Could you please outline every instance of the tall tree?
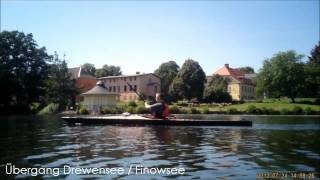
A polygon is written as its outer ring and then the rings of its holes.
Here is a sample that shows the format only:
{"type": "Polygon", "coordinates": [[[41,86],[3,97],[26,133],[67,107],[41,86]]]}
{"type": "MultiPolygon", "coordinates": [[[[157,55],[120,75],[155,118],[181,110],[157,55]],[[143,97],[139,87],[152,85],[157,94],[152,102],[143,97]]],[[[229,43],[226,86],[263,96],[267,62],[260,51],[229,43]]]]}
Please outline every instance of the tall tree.
{"type": "Polygon", "coordinates": [[[170,84],[171,84],[173,80],[176,76],[178,72],[179,68],[175,61],[170,61],[163,63],[159,66],[160,67],[153,72],[161,78],[161,92],[166,95],[167,94],[168,94],[170,84]]]}
{"type": "Polygon", "coordinates": [[[294,104],[297,94],[303,90],[304,86],[304,73],[303,64],[301,61],[303,55],[299,55],[294,51],[291,50],[286,52],[280,52],[276,54],[270,59],[265,60],[263,66],[258,75],[257,81],[259,90],[257,90],[261,93],[266,93],[270,97],[275,97],[286,96],[290,97],[294,104]]]}
{"type": "Polygon", "coordinates": [[[83,73],[88,75],[95,76],[96,69],[94,65],[90,63],[86,63],[82,65],[81,64],[82,71],[83,73]]]}
{"type": "Polygon", "coordinates": [[[47,76],[47,66],[46,62],[51,58],[46,52],[45,47],[39,48],[34,39],[32,34],[24,34],[23,32],[13,31],[4,31],[0,33],[0,81],[3,85],[0,89],[1,96],[0,101],[0,113],[24,113],[29,111],[30,104],[34,102],[39,102],[41,97],[44,93],[45,80],[47,76]]]}
{"type": "Polygon", "coordinates": [[[189,59],[187,59],[182,66],[177,75],[174,79],[169,89],[169,93],[174,96],[177,95],[180,97],[190,100],[194,98],[201,99],[202,97],[203,92],[204,88],[204,84],[206,81],[206,76],[203,70],[199,64],[199,63],[193,60],[189,59]]]}
{"type": "Polygon", "coordinates": [[[244,67],[240,67],[239,69],[244,72],[250,74],[251,74],[255,73],[254,68],[250,67],[251,66],[248,66],[244,67]]]}
{"type": "Polygon", "coordinates": [[[232,101],[232,97],[230,95],[227,91],[229,81],[230,80],[219,75],[213,75],[209,80],[207,84],[206,85],[203,96],[204,96],[204,100],[208,102],[230,102],[232,101]]]}
{"type": "Polygon", "coordinates": [[[65,59],[60,59],[57,53],[55,51],[55,53],[52,60],[49,65],[49,75],[47,80],[46,81],[46,91],[45,102],[46,104],[53,103],[59,104],[60,110],[64,109],[67,105],[72,105],[74,99],[76,95],[76,91],[74,83],[74,81],[71,77],[71,75],[68,71],[67,63],[66,63],[65,59]]]}
{"type": "Polygon", "coordinates": [[[97,69],[97,70],[95,74],[95,76],[99,78],[99,77],[112,76],[117,76],[122,74],[121,69],[119,66],[109,65],[104,65],[101,69],[97,69]]]}
{"type": "Polygon", "coordinates": [[[307,58],[309,59],[305,66],[306,78],[306,86],[307,88],[305,96],[308,97],[315,97],[320,98],[320,41],[311,51],[311,55],[307,58]]]}

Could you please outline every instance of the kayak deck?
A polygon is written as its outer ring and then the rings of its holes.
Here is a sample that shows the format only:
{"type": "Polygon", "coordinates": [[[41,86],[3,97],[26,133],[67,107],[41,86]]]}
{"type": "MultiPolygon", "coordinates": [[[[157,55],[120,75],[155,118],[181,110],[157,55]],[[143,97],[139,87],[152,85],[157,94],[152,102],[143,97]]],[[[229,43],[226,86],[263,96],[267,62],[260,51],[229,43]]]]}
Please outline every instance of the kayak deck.
{"type": "Polygon", "coordinates": [[[183,119],[155,119],[141,116],[137,115],[132,115],[128,116],[68,116],[62,117],[63,120],[68,123],[73,124],[79,123],[84,124],[91,124],[122,125],[160,125],[181,126],[252,126],[252,121],[244,120],[237,121],[225,120],[205,120],[183,119]]]}

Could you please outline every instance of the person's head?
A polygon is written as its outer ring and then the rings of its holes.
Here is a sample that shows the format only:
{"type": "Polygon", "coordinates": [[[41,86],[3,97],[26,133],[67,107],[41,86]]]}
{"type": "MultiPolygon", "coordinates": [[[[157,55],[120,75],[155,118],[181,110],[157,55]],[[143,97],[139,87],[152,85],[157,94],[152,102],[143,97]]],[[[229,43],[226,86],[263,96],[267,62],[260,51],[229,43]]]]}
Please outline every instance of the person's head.
{"type": "Polygon", "coordinates": [[[162,101],[162,97],[161,93],[156,93],[156,95],[155,99],[157,102],[161,102],[162,101]]]}

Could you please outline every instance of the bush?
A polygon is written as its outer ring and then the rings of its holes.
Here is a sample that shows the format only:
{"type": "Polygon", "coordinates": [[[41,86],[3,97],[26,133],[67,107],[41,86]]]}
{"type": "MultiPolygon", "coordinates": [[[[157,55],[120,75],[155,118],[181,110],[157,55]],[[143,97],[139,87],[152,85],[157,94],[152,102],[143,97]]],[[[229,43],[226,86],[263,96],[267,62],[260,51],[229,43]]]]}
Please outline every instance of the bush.
{"type": "Polygon", "coordinates": [[[101,113],[104,114],[116,114],[117,113],[117,109],[115,108],[107,107],[103,109],[101,113]]]}
{"type": "Polygon", "coordinates": [[[316,114],[316,112],[309,107],[306,107],[304,111],[305,113],[305,114],[309,115],[316,114]]]}
{"type": "Polygon", "coordinates": [[[176,105],[171,105],[173,106],[169,106],[170,113],[175,114],[179,114],[180,112],[180,110],[178,106],[176,105]]]}
{"type": "Polygon", "coordinates": [[[279,113],[281,112],[273,109],[269,109],[269,114],[277,115],[281,114],[279,113]]]}
{"type": "Polygon", "coordinates": [[[137,107],[137,103],[134,101],[129,101],[128,104],[128,106],[133,107],[137,107]]]}
{"type": "Polygon", "coordinates": [[[124,111],[124,109],[119,107],[115,107],[116,113],[117,114],[122,114],[124,111]]]}
{"type": "Polygon", "coordinates": [[[257,109],[256,106],[252,105],[250,105],[246,108],[246,112],[250,114],[256,114],[257,113],[257,109]]]}
{"type": "Polygon", "coordinates": [[[261,112],[261,114],[272,114],[272,109],[266,108],[267,107],[262,107],[261,112]]]}
{"type": "Polygon", "coordinates": [[[181,101],[177,102],[177,105],[180,106],[187,107],[188,105],[188,103],[181,101]]]}
{"type": "Polygon", "coordinates": [[[298,114],[296,115],[303,114],[303,109],[299,106],[294,106],[292,111],[293,113],[294,114],[298,114]]]}
{"type": "Polygon", "coordinates": [[[188,114],[200,114],[200,112],[195,108],[189,108],[187,111],[188,114]]]}
{"type": "Polygon", "coordinates": [[[149,113],[149,110],[143,106],[138,106],[135,111],[136,111],[136,113],[140,114],[144,114],[149,113]]]}
{"type": "Polygon", "coordinates": [[[38,111],[38,115],[47,115],[54,114],[58,113],[59,109],[59,104],[51,103],[49,104],[45,107],[39,112],[38,111]]]}
{"type": "Polygon", "coordinates": [[[280,114],[285,115],[291,114],[291,113],[288,109],[284,108],[285,109],[281,109],[280,114]]]}
{"type": "Polygon", "coordinates": [[[118,113],[122,113],[125,112],[128,107],[126,104],[117,104],[116,108],[118,113]]]}
{"type": "Polygon", "coordinates": [[[135,108],[131,106],[128,106],[125,110],[125,112],[130,112],[128,113],[134,114],[135,112],[135,108]]]}
{"type": "Polygon", "coordinates": [[[205,114],[210,114],[209,108],[205,107],[202,109],[202,113],[205,114]]]}
{"type": "Polygon", "coordinates": [[[82,105],[79,110],[79,114],[86,115],[84,114],[89,114],[88,110],[84,107],[82,105]]]}
{"type": "Polygon", "coordinates": [[[226,113],[229,114],[238,114],[239,113],[237,109],[235,108],[231,108],[227,109],[226,113]]]}
{"type": "Polygon", "coordinates": [[[33,102],[35,103],[31,103],[30,106],[29,106],[32,113],[38,113],[36,112],[40,111],[40,103],[39,103],[33,102]]]}

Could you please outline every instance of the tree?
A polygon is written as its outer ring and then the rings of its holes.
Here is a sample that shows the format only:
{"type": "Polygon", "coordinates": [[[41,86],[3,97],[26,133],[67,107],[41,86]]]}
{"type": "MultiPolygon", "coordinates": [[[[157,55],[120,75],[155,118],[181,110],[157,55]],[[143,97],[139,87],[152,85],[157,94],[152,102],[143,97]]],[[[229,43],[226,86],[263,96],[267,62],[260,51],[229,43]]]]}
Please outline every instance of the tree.
{"type": "Polygon", "coordinates": [[[122,74],[121,69],[119,66],[109,65],[104,65],[101,69],[97,69],[97,70],[95,74],[95,76],[99,78],[99,77],[112,76],[117,76],[122,74]]]}
{"type": "Polygon", "coordinates": [[[30,111],[30,105],[35,102],[39,102],[44,93],[45,80],[47,76],[47,66],[46,62],[51,58],[46,52],[45,47],[39,48],[34,39],[32,34],[24,34],[23,32],[13,31],[4,31],[0,33],[0,81],[3,85],[0,89],[1,96],[0,101],[0,113],[26,113],[30,111]]]}
{"type": "Polygon", "coordinates": [[[203,70],[199,64],[199,63],[193,60],[189,59],[187,59],[182,66],[177,75],[174,79],[171,85],[170,84],[169,92],[172,96],[176,96],[180,98],[184,98],[190,100],[193,98],[197,98],[198,100],[202,98],[202,96],[204,88],[204,84],[206,81],[206,76],[203,70]]]}
{"type": "Polygon", "coordinates": [[[161,91],[165,96],[168,95],[169,89],[169,87],[173,80],[176,76],[178,72],[179,68],[175,61],[171,61],[163,63],[159,66],[160,67],[153,72],[161,78],[161,91]]]}
{"type": "Polygon", "coordinates": [[[308,97],[315,97],[320,98],[320,41],[311,51],[311,56],[308,57],[309,61],[306,63],[305,67],[306,77],[305,82],[306,80],[306,92],[305,96],[308,97]]]}
{"type": "Polygon", "coordinates": [[[304,55],[298,55],[295,51],[291,50],[286,52],[280,52],[276,54],[270,59],[265,60],[263,66],[258,75],[257,82],[258,83],[257,87],[260,93],[266,93],[270,97],[275,97],[286,96],[290,97],[293,103],[296,101],[294,100],[298,93],[302,91],[304,86],[304,73],[303,64],[301,61],[304,55]]]}
{"type": "Polygon", "coordinates": [[[217,75],[213,75],[212,77],[207,84],[204,91],[204,97],[205,101],[210,102],[219,102],[217,103],[226,102],[230,102],[232,101],[232,97],[230,95],[227,91],[229,81],[230,80],[222,77],[223,76],[217,75]]]}
{"type": "Polygon", "coordinates": [[[49,69],[48,71],[49,73],[48,78],[46,81],[46,86],[45,91],[46,89],[45,103],[48,104],[52,103],[59,104],[60,110],[64,109],[67,105],[73,105],[73,101],[76,95],[76,91],[74,83],[75,83],[70,74],[68,71],[67,63],[66,63],[65,59],[61,60],[56,52],[55,52],[54,56],[51,61],[49,65],[49,69]]]}
{"type": "Polygon", "coordinates": [[[249,66],[245,66],[247,67],[243,67],[239,68],[240,70],[248,74],[252,74],[255,73],[254,70],[255,69],[249,66]]]}
{"type": "Polygon", "coordinates": [[[86,63],[81,66],[82,70],[83,73],[89,75],[94,76],[96,71],[96,69],[94,65],[90,63],[86,63]]]}

